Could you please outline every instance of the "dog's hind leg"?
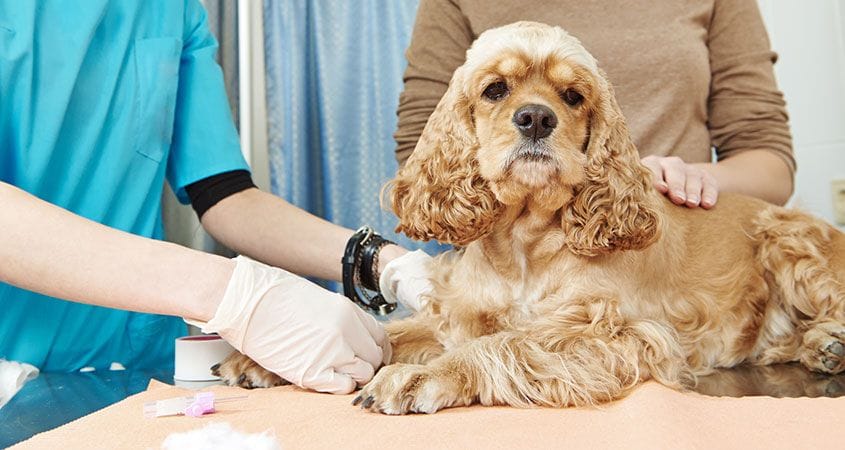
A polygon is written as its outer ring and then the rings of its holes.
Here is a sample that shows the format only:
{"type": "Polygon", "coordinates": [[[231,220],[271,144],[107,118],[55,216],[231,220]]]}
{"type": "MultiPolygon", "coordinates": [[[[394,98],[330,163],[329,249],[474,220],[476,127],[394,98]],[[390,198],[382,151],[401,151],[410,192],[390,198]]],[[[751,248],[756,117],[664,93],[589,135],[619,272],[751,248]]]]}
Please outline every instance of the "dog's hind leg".
{"type": "Polygon", "coordinates": [[[361,392],[356,401],[373,410],[389,414],[420,412],[430,413],[446,407],[467,405],[477,402],[488,405],[501,404],[524,407],[532,405],[557,406],[596,404],[620,398],[641,381],[652,378],[671,386],[680,387],[687,374],[686,360],[675,335],[666,327],[651,321],[634,321],[627,323],[619,316],[614,302],[599,300],[559,303],[560,307],[532,325],[530,329],[504,331],[474,339],[447,352],[427,365],[398,364],[385,367],[361,392]]]}
{"type": "Polygon", "coordinates": [[[823,221],[799,212],[773,208],[760,214],[753,236],[758,246],[758,256],[765,269],[770,273],[786,314],[791,317],[797,333],[797,342],[783,347],[796,349],[791,359],[801,361],[808,369],[828,373],[838,373],[845,370],[845,235],[823,221]]]}
{"type": "Polygon", "coordinates": [[[773,208],[761,213],[756,222],[753,237],[758,247],[758,257],[764,268],[772,274],[775,284],[783,299],[784,306],[794,308],[801,318],[807,320],[845,320],[845,235],[823,221],[796,211],[773,208]]]}

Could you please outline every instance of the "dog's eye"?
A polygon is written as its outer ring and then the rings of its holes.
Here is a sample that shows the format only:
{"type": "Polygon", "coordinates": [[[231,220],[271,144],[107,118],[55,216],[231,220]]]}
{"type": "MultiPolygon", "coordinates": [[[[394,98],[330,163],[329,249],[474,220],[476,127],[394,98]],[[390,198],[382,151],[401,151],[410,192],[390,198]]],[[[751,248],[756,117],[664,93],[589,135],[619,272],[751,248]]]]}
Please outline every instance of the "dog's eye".
{"type": "Polygon", "coordinates": [[[572,89],[567,89],[561,94],[561,98],[570,106],[576,106],[583,101],[583,96],[576,91],[572,89]]]}
{"type": "Polygon", "coordinates": [[[490,84],[484,91],[483,96],[492,101],[497,101],[502,99],[508,95],[509,91],[507,84],[504,82],[501,81],[490,84]]]}

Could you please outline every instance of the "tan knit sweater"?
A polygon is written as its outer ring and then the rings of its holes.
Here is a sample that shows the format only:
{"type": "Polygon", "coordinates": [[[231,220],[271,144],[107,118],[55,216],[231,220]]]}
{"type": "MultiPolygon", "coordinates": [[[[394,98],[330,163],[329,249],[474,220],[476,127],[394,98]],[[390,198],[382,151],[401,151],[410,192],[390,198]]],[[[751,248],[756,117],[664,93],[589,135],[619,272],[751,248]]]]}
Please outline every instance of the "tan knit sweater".
{"type": "Polygon", "coordinates": [[[485,30],[520,20],[530,20],[561,26],[579,39],[596,58],[614,85],[617,96],[641,155],[675,155],[690,163],[711,161],[713,146],[720,160],[745,150],[762,149],[771,151],[783,158],[794,173],[795,165],[783,97],[775,82],[773,68],[776,55],[772,52],[756,0],[545,0],[531,1],[469,0],[421,0],[410,46],[407,51],[408,66],[404,78],[405,83],[398,110],[397,158],[402,165],[412,151],[429,116],[446,90],[453,71],[464,62],[466,51],[477,36],[485,30]]]}

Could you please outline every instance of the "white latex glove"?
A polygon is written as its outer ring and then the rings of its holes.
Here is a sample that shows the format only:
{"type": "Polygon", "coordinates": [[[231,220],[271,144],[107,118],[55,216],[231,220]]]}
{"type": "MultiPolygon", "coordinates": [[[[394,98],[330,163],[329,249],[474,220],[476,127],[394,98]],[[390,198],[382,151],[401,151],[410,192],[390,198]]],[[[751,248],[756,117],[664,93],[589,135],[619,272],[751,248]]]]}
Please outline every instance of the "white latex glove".
{"type": "Polygon", "coordinates": [[[379,288],[385,300],[391,303],[400,303],[417,312],[427,304],[428,296],[433,292],[433,286],[431,282],[431,266],[434,259],[420,249],[416,251],[407,253],[389,262],[379,277],[379,288]]]}
{"type": "Polygon", "coordinates": [[[369,381],[378,367],[389,362],[391,350],[389,341],[382,327],[377,321],[346,298],[283,270],[265,265],[245,257],[237,257],[235,269],[214,317],[207,323],[193,323],[201,328],[204,333],[217,333],[238,350],[250,357],[262,366],[294,384],[317,391],[344,394],[369,381]]]}

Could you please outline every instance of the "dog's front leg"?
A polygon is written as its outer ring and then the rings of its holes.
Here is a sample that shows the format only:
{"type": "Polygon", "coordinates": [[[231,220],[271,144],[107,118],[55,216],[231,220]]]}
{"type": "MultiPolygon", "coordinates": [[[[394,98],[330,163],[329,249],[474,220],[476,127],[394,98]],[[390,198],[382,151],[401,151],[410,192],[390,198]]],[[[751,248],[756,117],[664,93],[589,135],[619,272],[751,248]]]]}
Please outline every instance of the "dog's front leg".
{"type": "Polygon", "coordinates": [[[383,368],[369,384],[364,387],[355,401],[366,408],[388,414],[403,414],[413,412],[431,413],[447,407],[468,405],[477,402],[487,405],[502,404],[523,407],[534,405],[561,407],[571,405],[596,404],[617,399],[642,380],[652,378],[671,386],[680,386],[687,369],[683,353],[674,335],[668,328],[651,321],[624,321],[616,312],[613,302],[591,300],[561,306],[528,329],[504,331],[476,339],[449,351],[426,365],[396,364],[383,368]]]}
{"type": "Polygon", "coordinates": [[[442,343],[437,340],[435,333],[438,327],[438,321],[434,317],[420,314],[401,320],[387,323],[385,327],[392,346],[392,354],[391,363],[401,363],[424,364],[443,354],[445,350],[442,343]]]}

